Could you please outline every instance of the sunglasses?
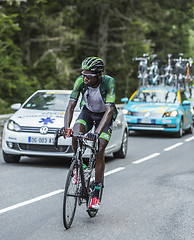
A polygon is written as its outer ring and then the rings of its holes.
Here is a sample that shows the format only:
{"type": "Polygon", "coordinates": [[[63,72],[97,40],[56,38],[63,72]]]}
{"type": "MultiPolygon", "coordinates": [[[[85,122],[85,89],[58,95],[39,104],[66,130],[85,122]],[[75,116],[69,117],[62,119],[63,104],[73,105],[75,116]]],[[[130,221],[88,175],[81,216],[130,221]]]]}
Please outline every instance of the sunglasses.
{"type": "Polygon", "coordinates": [[[90,79],[95,77],[99,74],[86,74],[82,71],[81,73],[83,77],[87,77],[85,78],[90,79]]]}

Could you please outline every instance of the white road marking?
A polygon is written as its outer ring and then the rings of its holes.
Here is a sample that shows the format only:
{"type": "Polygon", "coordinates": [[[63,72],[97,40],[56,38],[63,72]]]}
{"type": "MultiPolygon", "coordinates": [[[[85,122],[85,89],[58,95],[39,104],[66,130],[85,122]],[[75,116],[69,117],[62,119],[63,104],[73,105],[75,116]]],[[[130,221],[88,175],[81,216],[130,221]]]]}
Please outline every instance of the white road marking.
{"type": "Polygon", "coordinates": [[[115,169],[114,169],[105,173],[104,176],[107,176],[113,174],[117,172],[125,169],[125,167],[120,167],[115,169]]]}
{"type": "Polygon", "coordinates": [[[171,146],[164,149],[164,151],[169,151],[173,149],[182,145],[183,143],[184,142],[181,142],[177,143],[171,146]]]}
{"type": "MultiPolygon", "coordinates": [[[[46,198],[48,198],[60,193],[64,192],[63,188],[58,190],[54,191],[47,194],[42,195],[40,196],[27,201],[14,205],[0,210],[0,214],[10,211],[23,206],[36,202],[42,200],[46,198]]],[[[109,171],[104,174],[106,176],[113,174],[117,172],[125,169],[125,167],[121,167],[117,168],[113,170],[109,171]]]]}
{"type": "Polygon", "coordinates": [[[191,137],[184,140],[186,141],[187,142],[194,140],[194,136],[191,137]]]}
{"type": "Polygon", "coordinates": [[[152,154],[146,157],[139,160],[133,162],[133,164],[139,164],[140,163],[148,160],[158,156],[159,155],[161,154],[159,153],[155,153],[153,154],[152,154]]]}
{"type": "Polygon", "coordinates": [[[62,189],[60,189],[53,192],[49,192],[51,193],[45,194],[43,195],[32,199],[18,204],[5,208],[1,210],[0,209],[0,214],[6,212],[10,211],[17,208],[30,204],[34,202],[36,202],[52,196],[53,196],[62,192],[64,192],[64,190],[62,189]]]}

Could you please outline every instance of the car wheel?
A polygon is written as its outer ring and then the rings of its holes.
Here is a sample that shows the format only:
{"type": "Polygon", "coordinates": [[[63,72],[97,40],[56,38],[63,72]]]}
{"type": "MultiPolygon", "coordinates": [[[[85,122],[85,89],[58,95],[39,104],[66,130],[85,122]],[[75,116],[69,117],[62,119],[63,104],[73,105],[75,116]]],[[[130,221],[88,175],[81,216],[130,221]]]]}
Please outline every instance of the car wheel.
{"type": "Polygon", "coordinates": [[[120,150],[114,153],[113,154],[114,157],[117,158],[125,158],[127,153],[128,143],[128,136],[127,131],[124,131],[123,138],[122,137],[122,142],[120,150]]]}
{"type": "Polygon", "coordinates": [[[175,137],[180,138],[183,136],[183,119],[181,119],[179,130],[175,135],[175,137]]]}
{"type": "Polygon", "coordinates": [[[3,157],[5,162],[8,163],[19,163],[20,157],[19,155],[15,155],[7,154],[4,152],[3,153],[3,157]]]}
{"type": "Polygon", "coordinates": [[[193,122],[191,122],[191,124],[188,130],[188,133],[192,134],[193,132],[193,122]]]}

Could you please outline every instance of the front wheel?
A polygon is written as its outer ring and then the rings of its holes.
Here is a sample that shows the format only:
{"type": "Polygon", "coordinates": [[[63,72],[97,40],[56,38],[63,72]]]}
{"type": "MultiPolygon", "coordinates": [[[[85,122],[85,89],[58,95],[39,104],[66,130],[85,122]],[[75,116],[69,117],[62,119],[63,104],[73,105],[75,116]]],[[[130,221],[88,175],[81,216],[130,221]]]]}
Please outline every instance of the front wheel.
{"type": "Polygon", "coordinates": [[[128,136],[127,131],[124,131],[123,138],[122,137],[122,142],[120,150],[117,152],[113,153],[113,156],[116,158],[125,158],[127,153],[128,143],[128,136]]]}
{"type": "Polygon", "coordinates": [[[77,164],[76,166],[75,161],[73,161],[69,169],[69,170],[66,181],[64,194],[63,211],[63,219],[64,227],[67,229],[69,229],[73,221],[76,209],[77,203],[78,194],[79,184],[80,183],[79,178],[79,174],[77,164]]]}
{"type": "Polygon", "coordinates": [[[183,136],[183,119],[181,119],[179,130],[175,135],[175,137],[180,138],[183,136]]]}
{"type": "Polygon", "coordinates": [[[188,130],[188,133],[192,134],[193,132],[193,121],[192,121],[190,126],[188,130]]]}

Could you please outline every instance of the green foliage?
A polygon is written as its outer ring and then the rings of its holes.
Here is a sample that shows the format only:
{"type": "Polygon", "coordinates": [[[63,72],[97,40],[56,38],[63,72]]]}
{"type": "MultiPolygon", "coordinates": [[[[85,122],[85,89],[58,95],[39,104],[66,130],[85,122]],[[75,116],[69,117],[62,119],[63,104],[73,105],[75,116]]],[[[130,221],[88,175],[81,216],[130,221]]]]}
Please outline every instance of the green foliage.
{"type": "Polygon", "coordinates": [[[24,88],[27,84],[26,80],[27,78],[24,72],[24,68],[22,64],[22,55],[20,50],[18,46],[14,43],[14,39],[15,35],[19,32],[20,28],[18,26],[14,21],[17,15],[10,15],[9,17],[4,14],[2,10],[0,12],[0,95],[1,103],[8,100],[12,99],[17,102],[19,95],[21,95],[20,90],[24,88]]]}
{"type": "Polygon", "coordinates": [[[140,1],[128,0],[98,0],[94,1],[90,0],[60,0],[56,1],[40,0],[32,0],[22,1],[7,0],[0,3],[0,108],[1,113],[6,111],[7,106],[15,102],[21,102],[33,92],[38,89],[72,89],[75,78],[80,74],[80,66],[83,59],[88,56],[98,56],[103,58],[106,64],[106,73],[114,77],[117,83],[117,102],[120,103],[120,98],[125,96],[129,97],[137,87],[136,74],[138,65],[132,62],[132,58],[136,56],[140,56],[144,53],[152,54],[156,52],[161,60],[166,61],[168,53],[177,54],[182,51],[186,57],[193,56],[194,52],[193,43],[194,36],[193,31],[193,6],[191,0],[168,1],[138,0],[140,1]]]}

